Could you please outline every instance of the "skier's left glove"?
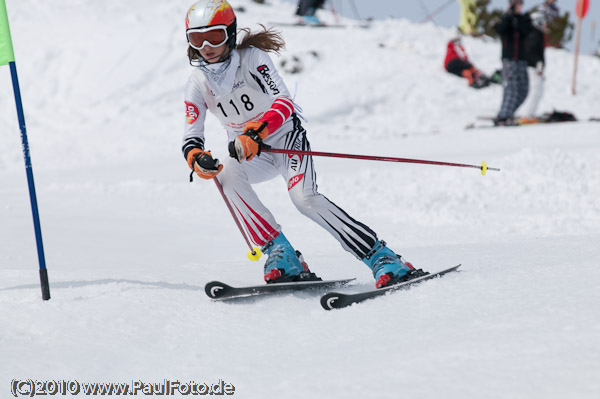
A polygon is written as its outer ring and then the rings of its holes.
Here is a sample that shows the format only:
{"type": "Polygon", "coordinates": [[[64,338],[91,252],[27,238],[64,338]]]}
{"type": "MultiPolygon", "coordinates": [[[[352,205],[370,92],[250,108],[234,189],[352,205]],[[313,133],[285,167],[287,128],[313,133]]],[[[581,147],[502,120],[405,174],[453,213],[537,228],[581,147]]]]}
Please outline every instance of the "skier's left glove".
{"type": "Polygon", "coordinates": [[[262,142],[269,134],[266,122],[251,121],[244,126],[244,133],[236,138],[229,146],[230,154],[232,157],[237,159],[240,163],[244,160],[249,161],[260,154],[262,148],[269,148],[262,142]]]}
{"type": "Polygon", "coordinates": [[[198,149],[192,149],[187,156],[188,165],[193,169],[192,176],[194,171],[200,177],[204,179],[211,179],[217,176],[223,168],[218,159],[214,159],[209,151],[205,151],[198,149]]]}

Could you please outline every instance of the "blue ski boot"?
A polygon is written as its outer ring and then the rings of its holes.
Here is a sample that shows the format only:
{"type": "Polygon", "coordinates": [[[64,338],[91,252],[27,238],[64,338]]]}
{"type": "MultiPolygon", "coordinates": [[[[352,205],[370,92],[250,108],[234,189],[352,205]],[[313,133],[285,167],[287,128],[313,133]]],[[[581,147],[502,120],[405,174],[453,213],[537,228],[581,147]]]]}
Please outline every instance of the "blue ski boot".
{"type": "Polygon", "coordinates": [[[262,252],[269,255],[264,267],[264,278],[267,283],[277,283],[299,281],[309,281],[320,280],[315,274],[310,272],[299,251],[295,251],[282,232],[277,237],[263,246],[262,252]]]}
{"type": "Polygon", "coordinates": [[[314,15],[307,15],[302,17],[302,23],[300,24],[307,25],[322,25],[322,22],[314,15]]]}
{"type": "Polygon", "coordinates": [[[376,281],[376,288],[382,288],[386,286],[395,284],[428,274],[420,269],[416,270],[410,263],[405,261],[386,246],[385,241],[377,241],[375,245],[362,261],[372,270],[376,281]]]}

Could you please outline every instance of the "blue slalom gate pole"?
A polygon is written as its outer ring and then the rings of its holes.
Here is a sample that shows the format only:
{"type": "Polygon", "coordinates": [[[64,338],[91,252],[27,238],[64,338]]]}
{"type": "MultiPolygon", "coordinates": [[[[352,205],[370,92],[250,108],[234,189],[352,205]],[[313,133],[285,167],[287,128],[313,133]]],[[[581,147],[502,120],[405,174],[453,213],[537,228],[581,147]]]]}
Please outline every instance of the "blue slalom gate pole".
{"type": "Polygon", "coordinates": [[[6,11],[5,0],[0,0],[0,65],[9,65],[11,73],[14,95],[15,99],[22,142],[22,147],[29,190],[37,249],[38,255],[41,286],[43,300],[50,300],[50,292],[48,276],[45,260],[39,214],[30,154],[20,90],[14,55],[6,11]]]}
{"type": "Polygon", "coordinates": [[[39,264],[39,270],[42,294],[42,298],[45,300],[50,300],[50,292],[48,276],[45,259],[37,199],[34,181],[33,170],[31,161],[25,121],[15,61],[9,63],[10,68],[16,105],[22,141],[22,146],[31,204],[38,256],[39,264]]]}

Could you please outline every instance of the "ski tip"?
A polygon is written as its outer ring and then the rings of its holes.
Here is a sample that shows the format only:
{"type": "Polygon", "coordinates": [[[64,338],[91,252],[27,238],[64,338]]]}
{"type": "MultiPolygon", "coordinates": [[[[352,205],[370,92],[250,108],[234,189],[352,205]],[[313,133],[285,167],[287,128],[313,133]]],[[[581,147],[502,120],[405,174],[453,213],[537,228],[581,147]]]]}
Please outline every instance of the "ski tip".
{"type": "Polygon", "coordinates": [[[451,267],[447,269],[443,270],[442,270],[431,274],[438,275],[442,275],[446,273],[454,271],[460,268],[462,264],[458,264],[456,265],[451,267]]]}
{"type": "Polygon", "coordinates": [[[217,299],[221,297],[226,291],[232,288],[232,287],[224,283],[217,281],[213,281],[208,283],[205,285],[205,292],[209,297],[213,299],[217,299]]]}
{"type": "Polygon", "coordinates": [[[338,302],[340,298],[343,294],[338,293],[334,292],[329,292],[321,297],[320,302],[322,306],[325,310],[330,310],[338,308],[338,306],[336,306],[336,302],[338,302]]]}
{"type": "Polygon", "coordinates": [[[457,264],[459,265],[456,265],[447,269],[439,271],[431,274],[438,276],[442,276],[448,273],[456,271],[461,267],[461,264],[457,264]]]}

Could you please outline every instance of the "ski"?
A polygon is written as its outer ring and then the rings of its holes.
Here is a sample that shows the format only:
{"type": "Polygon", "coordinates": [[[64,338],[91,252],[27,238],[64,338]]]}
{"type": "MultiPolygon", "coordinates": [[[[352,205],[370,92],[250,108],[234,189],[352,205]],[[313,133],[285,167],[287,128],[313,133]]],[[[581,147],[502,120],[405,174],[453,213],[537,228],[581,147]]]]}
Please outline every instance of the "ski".
{"type": "Polygon", "coordinates": [[[217,300],[259,296],[288,291],[325,290],[337,287],[341,287],[356,279],[351,279],[329,280],[291,282],[267,284],[251,286],[238,287],[234,287],[219,281],[213,281],[206,284],[205,289],[206,294],[211,298],[217,300]]]}
{"type": "MultiPolygon", "coordinates": [[[[503,127],[508,128],[519,127],[531,125],[564,123],[583,122],[600,122],[600,118],[596,117],[592,117],[586,120],[571,119],[561,120],[548,120],[546,115],[541,117],[533,118],[516,118],[513,123],[509,124],[493,125],[495,124],[479,124],[474,122],[470,123],[465,126],[465,130],[474,129],[480,129],[499,128],[503,127]]],[[[478,116],[477,119],[483,121],[493,121],[496,117],[486,116],[478,116]]]]}
{"type": "MultiPolygon", "coordinates": [[[[492,124],[486,124],[470,123],[465,126],[465,130],[478,129],[484,129],[507,128],[515,128],[534,125],[547,124],[567,123],[586,122],[584,121],[573,121],[553,122],[535,121],[531,120],[527,121],[521,121],[517,120],[515,123],[511,124],[496,125],[492,124]]],[[[589,122],[595,122],[595,119],[590,119],[589,122]]]]}
{"type": "Polygon", "coordinates": [[[296,27],[319,28],[343,28],[341,29],[348,28],[356,27],[363,28],[368,28],[371,26],[368,24],[354,24],[350,25],[340,24],[313,23],[289,22],[269,22],[270,25],[289,27],[296,27]]]}
{"type": "Polygon", "coordinates": [[[325,310],[329,310],[343,308],[351,305],[355,303],[359,303],[378,296],[385,295],[390,292],[408,288],[413,285],[423,281],[435,278],[458,269],[461,265],[460,264],[435,273],[433,273],[404,282],[379,289],[375,289],[362,292],[345,294],[334,292],[329,292],[322,296],[320,301],[322,306],[325,310]]]}

